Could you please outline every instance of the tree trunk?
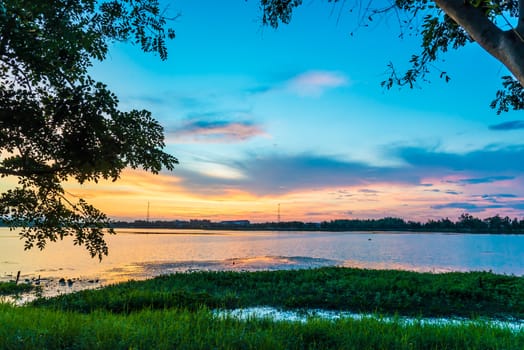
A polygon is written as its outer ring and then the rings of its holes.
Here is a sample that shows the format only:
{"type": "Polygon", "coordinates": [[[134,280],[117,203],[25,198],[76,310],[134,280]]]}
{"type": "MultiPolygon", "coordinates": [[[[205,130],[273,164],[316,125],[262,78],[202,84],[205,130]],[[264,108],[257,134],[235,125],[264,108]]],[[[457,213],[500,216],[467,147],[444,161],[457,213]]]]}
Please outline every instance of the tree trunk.
{"type": "Polygon", "coordinates": [[[494,24],[485,14],[482,9],[473,6],[466,0],[434,0],[436,4],[458,24],[463,27],[476,42],[484,49],[507,67],[517,80],[524,86],[524,22],[519,17],[519,23],[516,29],[504,31],[494,24]]]}

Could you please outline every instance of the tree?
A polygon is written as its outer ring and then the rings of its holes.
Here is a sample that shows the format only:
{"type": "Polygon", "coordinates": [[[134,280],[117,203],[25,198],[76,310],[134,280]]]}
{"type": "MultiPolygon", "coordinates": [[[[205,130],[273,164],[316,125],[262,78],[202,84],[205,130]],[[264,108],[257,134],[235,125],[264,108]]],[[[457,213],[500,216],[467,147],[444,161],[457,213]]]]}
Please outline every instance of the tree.
{"type": "MultiPolygon", "coordinates": [[[[500,112],[524,109],[524,0],[394,0],[386,5],[375,5],[373,1],[364,3],[354,0],[363,12],[360,23],[373,21],[376,16],[397,15],[402,37],[406,31],[414,31],[422,37],[421,53],[411,57],[410,63],[411,67],[404,74],[399,74],[393,64],[389,64],[390,76],[381,84],[387,88],[406,85],[413,88],[418,80],[426,80],[432,68],[432,63],[439,60],[441,55],[452,49],[458,49],[468,44],[475,42],[491,55],[505,65],[512,75],[502,77],[503,89],[499,90],[490,106],[500,112]]],[[[260,0],[263,13],[262,23],[276,28],[280,23],[289,24],[294,9],[302,4],[302,0],[260,0]]],[[[439,76],[447,81],[451,78],[446,72],[440,71],[439,76]]],[[[341,0],[326,0],[331,4],[341,0]]]]}
{"type": "Polygon", "coordinates": [[[160,10],[157,0],[5,0],[0,2],[0,175],[18,177],[18,186],[0,195],[0,218],[11,227],[22,227],[21,236],[25,241],[26,250],[35,246],[43,250],[47,242],[73,235],[74,244],[84,245],[92,257],[101,258],[108,253],[104,232],[114,233],[111,228],[105,231],[111,222],[106,215],[82,199],[75,199],[64,190],[62,182],[73,179],[81,183],[103,179],[117,180],[125,167],[140,168],[156,173],[164,167],[171,171],[178,162],[176,158],[162,151],[164,144],[163,129],[147,110],[121,111],[118,107],[118,99],[104,84],[91,78],[87,72],[95,60],[105,60],[111,42],[131,42],[140,46],[143,51],[159,55],[163,61],[167,58],[165,40],[175,38],[174,30],[165,27],[168,19],[160,10]]]}

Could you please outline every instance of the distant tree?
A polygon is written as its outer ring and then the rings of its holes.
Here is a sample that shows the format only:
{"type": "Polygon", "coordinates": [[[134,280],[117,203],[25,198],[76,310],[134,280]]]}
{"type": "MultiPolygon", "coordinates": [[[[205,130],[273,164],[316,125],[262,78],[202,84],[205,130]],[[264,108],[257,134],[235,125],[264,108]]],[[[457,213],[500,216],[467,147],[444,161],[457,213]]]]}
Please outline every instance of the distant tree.
{"type": "Polygon", "coordinates": [[[478,218],[474,217],[470,214],[466,213],[462,213],[456,225],[459,230],[469,232],[488,232],[488,225],[484,222],[478,218]]]}
{"type": "Polygon", "coordinates": [[[140,46],[143,51],[158,54],[163,61],[168,57],[164,40],[174,38],[174,31],[166,27],[167,18],[160,12],[158,0],[2,0],[0,4],[0,175],[18,177],[18,186],[0,195],[0,219],[12,227],[23,227],[21,233],[26,249],[36,246],[42,250],[48,241],[55,241],[66,236],[74,236],[74,244],[84,245],[92,257],[102,258],[108,252],[103,229],[109,225],[108,217],[82,199],[75,199],[63,189],[62,183],[67,180],[75,180],[80,183],[105,179],[117,180],[122,170],[127,167],[144,169],[156,173],[164,167],[171,170],[177,162],[176,158],[163,152],[164,142],[163,129],[147,110],[123,111],[119,109],[117,97],[102,83],[91,78],[87,72],[95,60],[101,61],[106,58],[109,45],[114,42],[131,42],[140,46]]]}
{"type": "MultiPolygon", "coordinates": [[[[513,109],[518,110],[524,108],[524,0],[391,0],[386,2],[353,0],[350,7],[359,9],[358,25],[366,26],[378,16],[397,16],[402,37],[408,30],[421,35],[421,52],[412,56],[410,62],[411,68],[401,74],[390,64],[390,77],[381,83],[386,88],[406,85],[413,88],[419,80],[427,80],[430,72],[433,68],[433,62],[440,60],[441,55],[452,49],[458,49],[474,42],[478,43],[483,49],[506,66],[512,75],[502,77],[503,88],[497,92],[496,97],[491,105],[498,113],[513,109]]],[[[260,0],[263,13],[263,23],[276,28],[281,23],[289,23],[294,9],[302,4],[302,0],[260,0]]],[[[444,70],[438,73],[447,82],[451,78],[444,70]]],[[[347,0],[327,0],[328,3],[344,2],[345,5],[347,0]]]]}
{"type": "Polygon", "coordinates": [[[512,230],[512,226],[511,219],[507,216],[503,218],[498,215],[484,219],[484,221],[487,225],[491,233],[504,233],[511,232],[512,230]]]}

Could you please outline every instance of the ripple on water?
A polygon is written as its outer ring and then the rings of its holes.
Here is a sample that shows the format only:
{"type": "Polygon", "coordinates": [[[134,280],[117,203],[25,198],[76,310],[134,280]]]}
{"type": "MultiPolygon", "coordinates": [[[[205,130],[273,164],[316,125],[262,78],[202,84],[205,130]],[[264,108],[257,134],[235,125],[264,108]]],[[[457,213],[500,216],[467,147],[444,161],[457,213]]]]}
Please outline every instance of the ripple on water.
{"type": "Polygon", "coordinates": [[[179,272],[202,271],[261,271],[265,270],[269,271],[287,269],[300,269],[339,265],[341,262],[337,260],[307,257],[261,256],[236,258],[221,260],[199,261],[161,262],[149,262],[140,264],[146,277],[179,272]]]}

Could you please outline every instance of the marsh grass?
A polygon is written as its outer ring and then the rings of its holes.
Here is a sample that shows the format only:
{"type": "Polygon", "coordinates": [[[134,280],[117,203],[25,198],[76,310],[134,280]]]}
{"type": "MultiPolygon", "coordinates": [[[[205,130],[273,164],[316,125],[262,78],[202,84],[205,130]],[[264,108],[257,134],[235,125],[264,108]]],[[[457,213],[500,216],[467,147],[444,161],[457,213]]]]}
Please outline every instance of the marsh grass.
{"type": "Polygon", "coordinates": [[[476,318],[480,317],[524,319],[524,279],[520,277],[501,275],[483,272],[433,274],[391,270],[368,270],[330,267],[317,269],[256,272],[199,272],[168,275],[145,281],[135,281],[106,287],[100,290],[89,290],[49,299],[35,300],[31,305],[62,310],[71,310],[87,313],[96,310],[104,310],[116,313],[128,313],[145,309],[185,308],[195,310],[202,306],[227,309],[265,305],[288,309],[311,308],[421,317],[441,317],[456,316],[476,318]]]}
{"type": "Polygon", "coordinates": [[[399,320],[383,322],[374,318],[329,320],[312,318],[305,322],[276,321],[253,318],[241,320],[225,316],[218,316],[205,308],[193,310],[176,309],[156,310],[147,309],[128,314],[116,314],[105,311],[96,311],[87,314],[30,307],[16,307],[8,305],[0,305],[0,348],[5,349],[98,349],[265,349],[454,349],[519,349],[524,347],[524,335],[481,322],[464,325],[426,325],[419,323],[408,325],[399,320]]]}
{"type": "Polygon", "coordinates": [[[34,291],[37,291],[40,287],[29,284],[21,283],[17,284],[14,282],[0,282],[0,296],[14,296],[18,294],[27,293],[34,291]]]}
{"type": "Polygon", "coordinates": [[[89,290],[57,297],[37,300],[23,307],[0,303],[0,349],[296,349],[395,349],[399,350],[438,349],[524,349],[524,334],[500,323],[476,320],[460,323],[427,323],[418,318],[409,322],[399,316],[327,319],[310,317],[303,321],[283,321],[256,317],[240,318],[210,310],[266,305],[281,308],[317,308],[389,315],[442,316],[482,316],[508,318],[523,318],[523,278],[497,275],[484,272],[467,273],[427,274],[397,271],[380,271],[338,268],[322,268],[310,270],[242,273],[232,272],[202,272],[164,276],[145,281],[124,283],[97,290],[89,290]]]}

